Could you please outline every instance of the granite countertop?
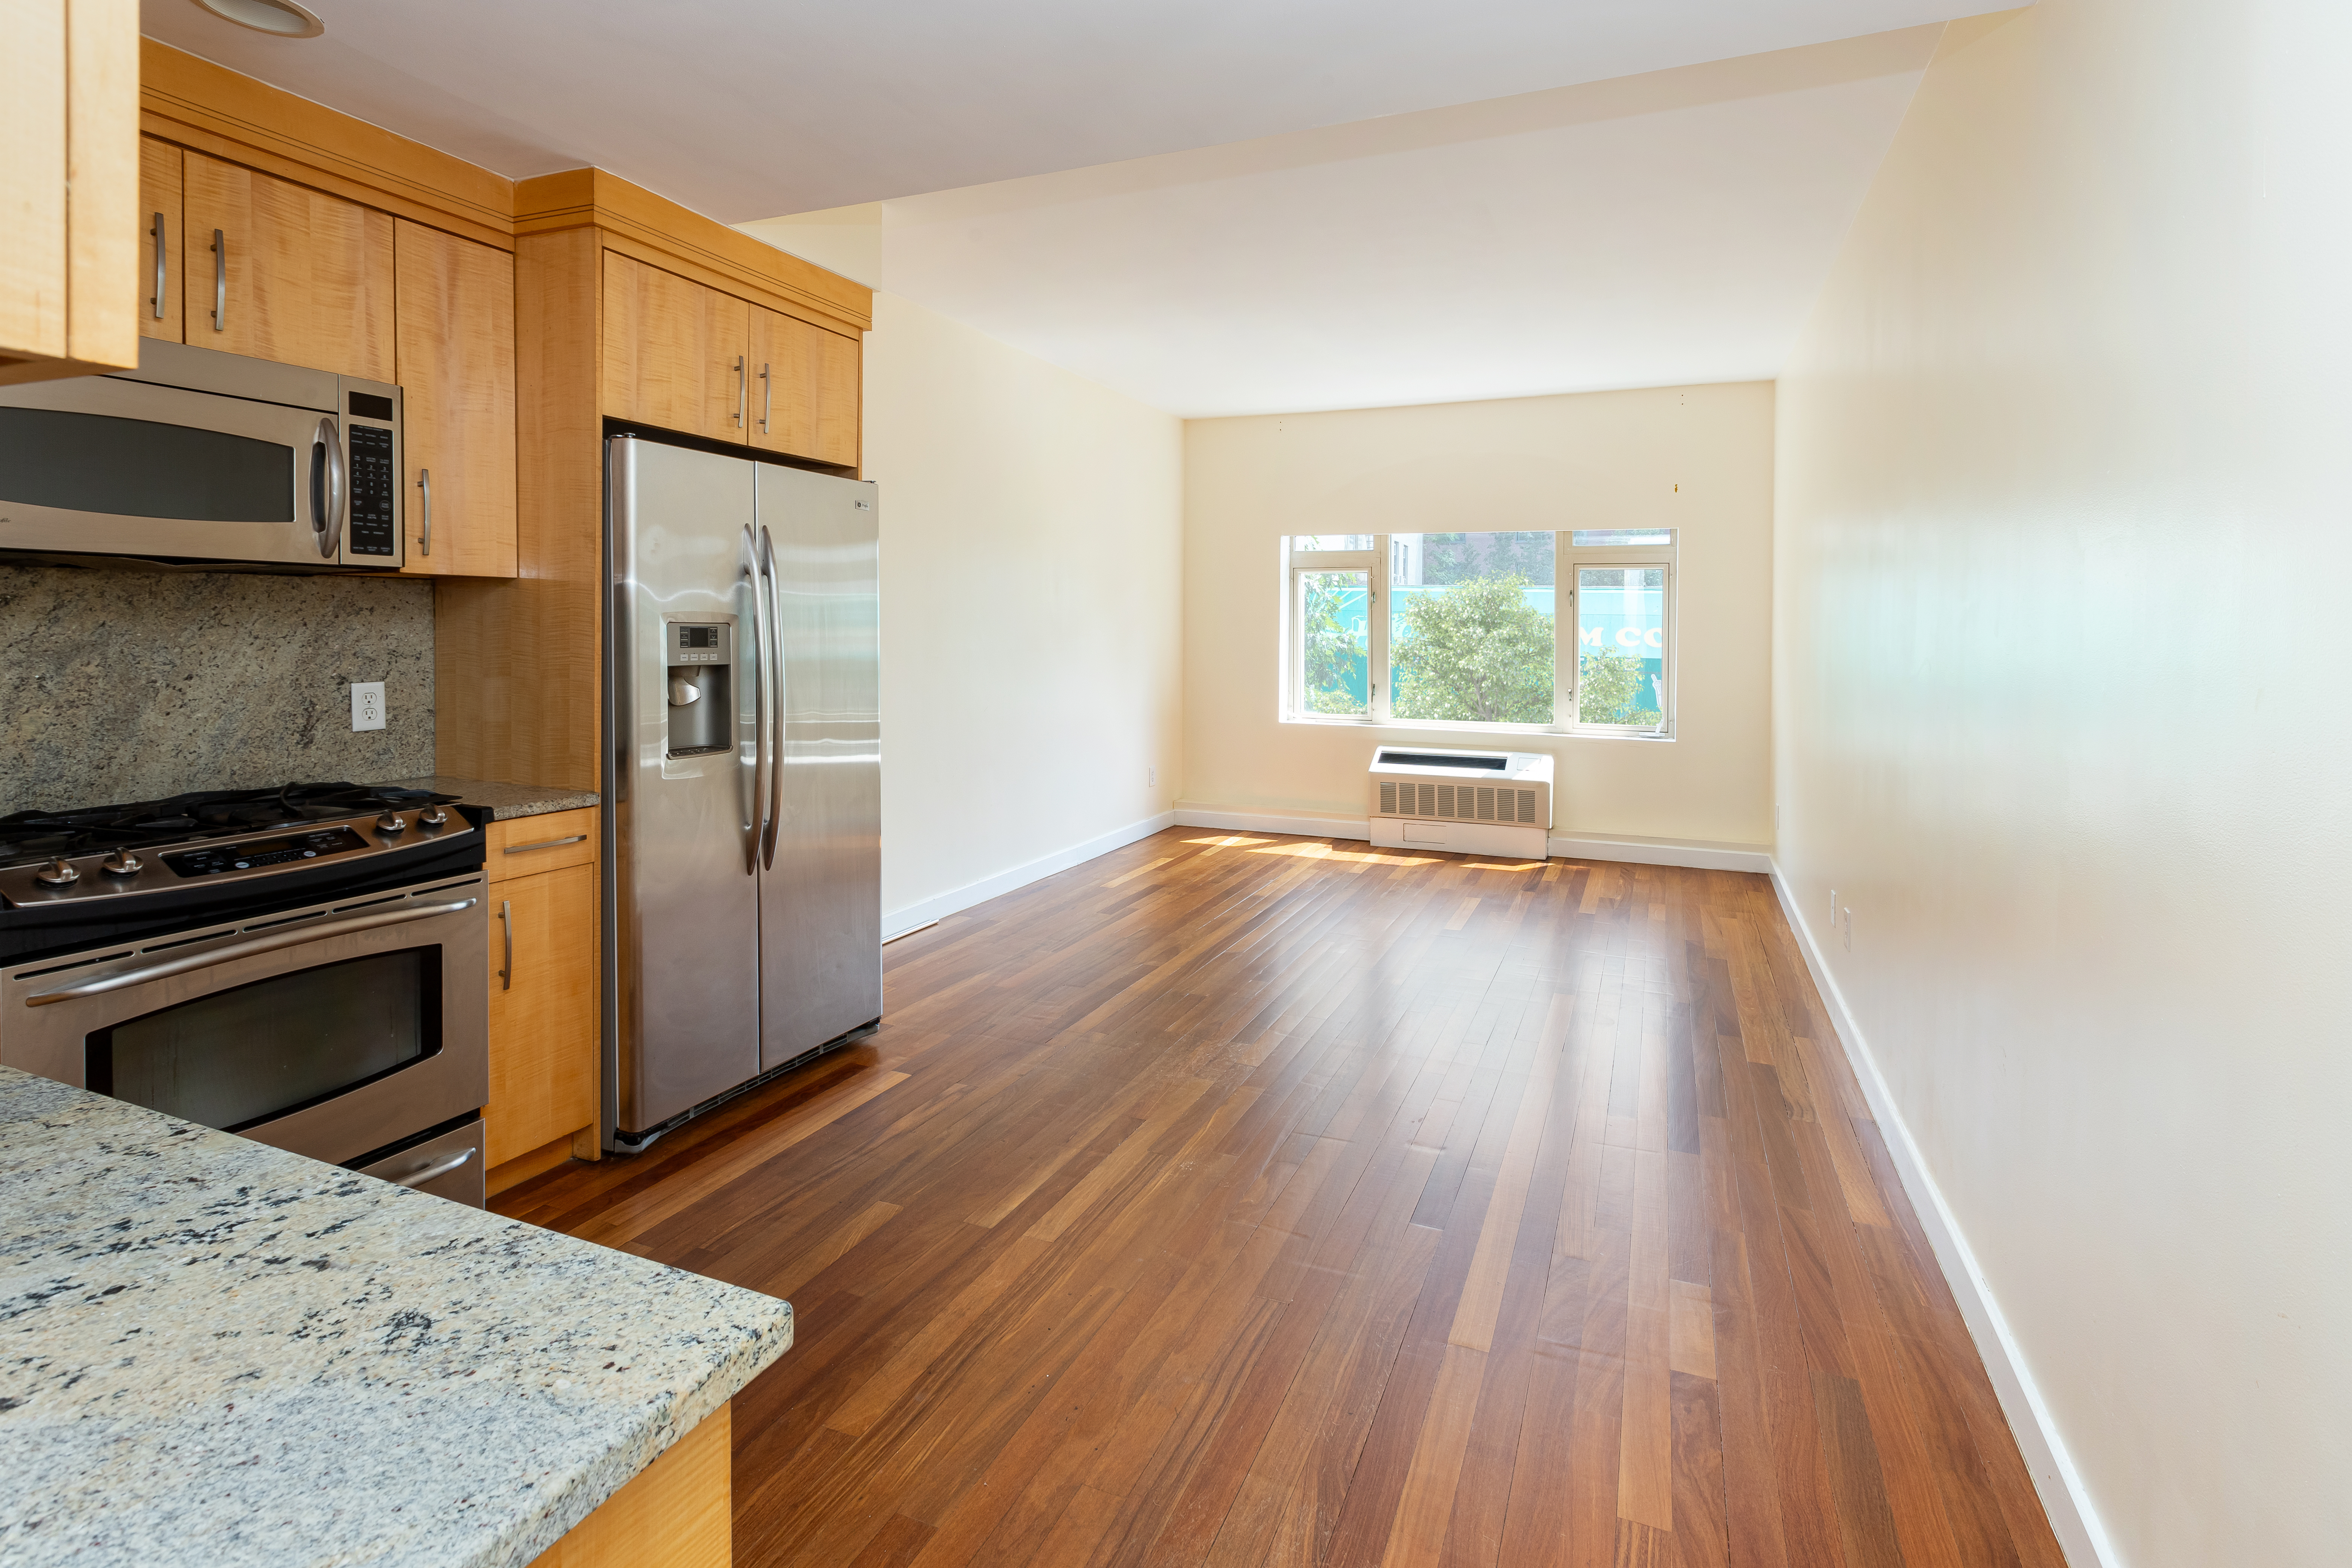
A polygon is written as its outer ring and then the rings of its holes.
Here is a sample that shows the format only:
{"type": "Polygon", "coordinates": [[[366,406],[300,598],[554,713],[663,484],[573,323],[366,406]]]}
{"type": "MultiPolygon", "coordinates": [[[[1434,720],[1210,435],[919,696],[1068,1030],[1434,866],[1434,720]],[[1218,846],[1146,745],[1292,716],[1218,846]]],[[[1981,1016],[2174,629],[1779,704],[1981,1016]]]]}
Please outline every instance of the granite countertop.
{"type": "Polygon", "coordinates": [[[775,1300],[0,1067],[0,1554],[15,1565],[373,1564],[398,1568],[506,1568],[530,1562],[791,1346],[793,1309],[775,1300]]]}
{"type": "Polygon", "coordinates": [[[447,775],[428,775],[385,782],[394,785],[459,796],[466,803],[487,808],[495,821],[597,805],[601,800],[598,792],[470,779],[447,775]]]}

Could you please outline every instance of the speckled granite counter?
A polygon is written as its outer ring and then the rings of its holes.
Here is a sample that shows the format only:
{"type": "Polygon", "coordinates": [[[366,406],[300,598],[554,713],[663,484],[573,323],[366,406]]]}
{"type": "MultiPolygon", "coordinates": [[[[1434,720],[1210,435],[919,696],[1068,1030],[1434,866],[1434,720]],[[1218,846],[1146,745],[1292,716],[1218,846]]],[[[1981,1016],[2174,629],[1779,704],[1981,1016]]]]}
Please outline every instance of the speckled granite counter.
{"type": "Polygon", "coordinates": [[[488,808],[493,819],[508,819],[597,805],[601,797],[596,792],[469,779],[447,775],[430,775],[386,781],[400,786],[459,796],[464,802],[488,808]]]}
{"type": "Polygon", "coordinates": [[[789,1304],[0,1068],[0,1563],[10,1565],[381,1564],[395,1568],[508,1568],[541,1552],[791,1345],[789,1304]]]}

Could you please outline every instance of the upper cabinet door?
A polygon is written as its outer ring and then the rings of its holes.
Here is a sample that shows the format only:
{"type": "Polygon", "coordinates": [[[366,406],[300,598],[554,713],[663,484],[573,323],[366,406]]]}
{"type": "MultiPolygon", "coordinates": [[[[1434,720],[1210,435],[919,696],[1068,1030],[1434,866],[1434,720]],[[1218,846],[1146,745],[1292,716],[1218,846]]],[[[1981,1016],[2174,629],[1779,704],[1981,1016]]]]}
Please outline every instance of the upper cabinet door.
{"type": "Polygon", "coordinates": [[[184,253],[186,342],[386,383],[394,379],[394,219],[383,213],[190,151],[184,153],[184,253]]]}
{"type": "Polygon", "coordinates": [[[404,220],[396,220],[396,377],[404,393],[404,516],[407,544],[404,571],[413,574],[513,576],[516,571],[516,448],[514,268],[511,254],[404,220]]]}
{"type": "Polygon", "coordinates": [[[140,143],[138,329],[141,335],[179,342],[184,338],[183,281],[185,257],[183,240],[183,153],[178,146],[142,135],[140,143]]]}
{"type": "Polygon", "coordinates": [[[817,350],[813,388],[814,446],[808,455],[819,461],[854,468],[861,462],[862,371],[863,339],[817,328],[817,350]]]}
{"type": "Polygon", "coordinates": [[[861,342],[764,308],[751,307],[751,443],[763,448],[853,468],[858,461],[861,342]]]}
{"type": "Polygon", "coordinates": [[[744,441],[750,421],[753,389],[747,365],[748,303],[609,250],[604,256],[603,410],[608,416],[721,440],[744,441]]]}
{"type": "Polygon", "coordinates": [[[131,279],[138,230],[131,211],[139,192],[139,8],[128,0],[13,0],[0,10],[0,385],[136,365],[140,337],[131,279]]]}

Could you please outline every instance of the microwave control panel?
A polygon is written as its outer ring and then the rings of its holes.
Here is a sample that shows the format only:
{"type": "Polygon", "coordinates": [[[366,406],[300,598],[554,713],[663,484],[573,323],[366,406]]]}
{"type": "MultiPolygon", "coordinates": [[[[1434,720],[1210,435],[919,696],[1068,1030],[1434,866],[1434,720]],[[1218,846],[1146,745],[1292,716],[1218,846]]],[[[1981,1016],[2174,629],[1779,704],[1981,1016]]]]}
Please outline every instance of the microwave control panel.
{"type": "Polygon", "coordinates": [[[350,554],[391,557],[397,552],[397,501],[393,433],[389,428],[353,423],[348,426],[350,458],[350,523],[348,551],[350,554]]]}

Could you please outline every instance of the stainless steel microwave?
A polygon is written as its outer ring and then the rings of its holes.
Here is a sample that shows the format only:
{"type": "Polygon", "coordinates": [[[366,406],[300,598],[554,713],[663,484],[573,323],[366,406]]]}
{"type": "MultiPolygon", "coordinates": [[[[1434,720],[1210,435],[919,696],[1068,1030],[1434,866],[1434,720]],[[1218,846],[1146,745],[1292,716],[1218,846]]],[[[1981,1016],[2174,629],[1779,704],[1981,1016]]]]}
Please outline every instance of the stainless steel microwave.
{"type": "Polygon", "coordinates": [[[137,556],[166,561],[270,563],[288,566],[394,568],[404,562],[402,392],[397,386],[151,338],[142,340],[138,370],[0,388],[0,551],[137,556]]]}

